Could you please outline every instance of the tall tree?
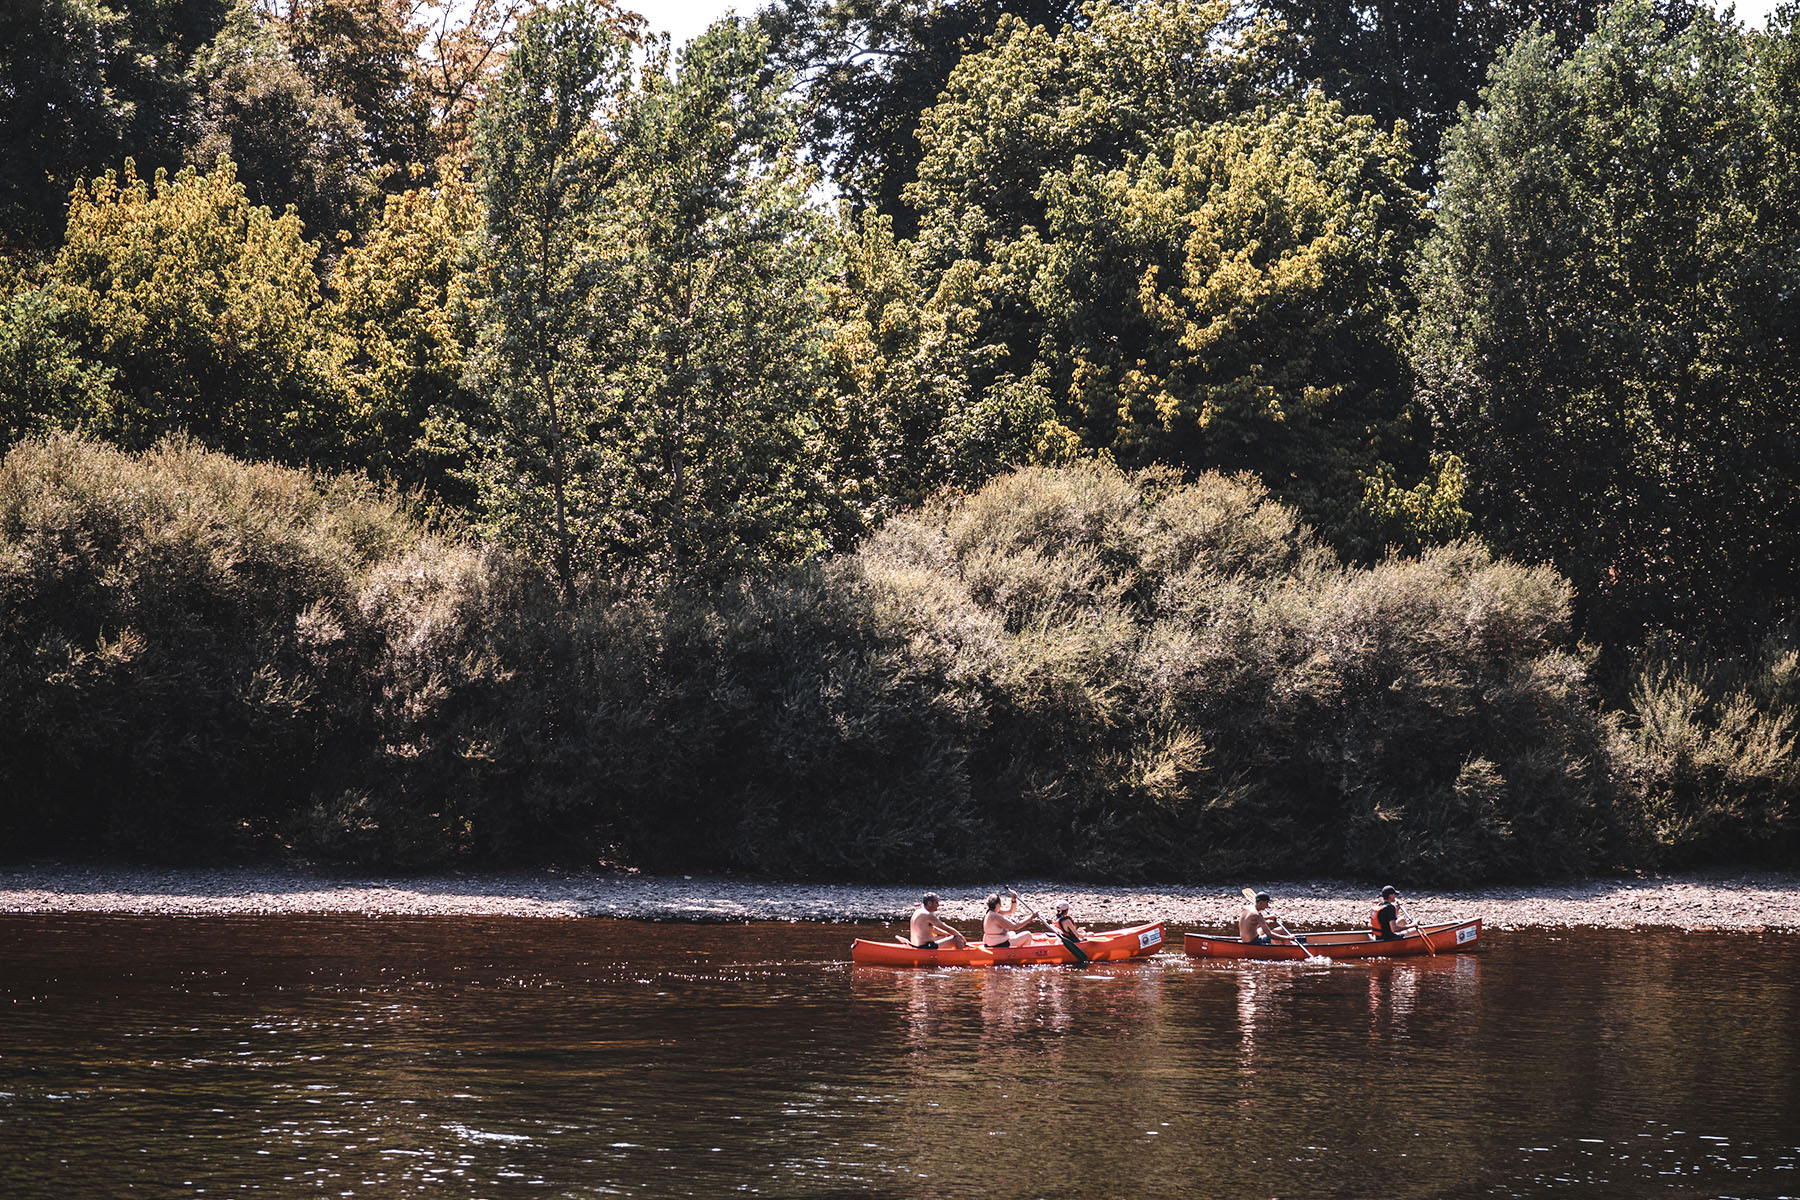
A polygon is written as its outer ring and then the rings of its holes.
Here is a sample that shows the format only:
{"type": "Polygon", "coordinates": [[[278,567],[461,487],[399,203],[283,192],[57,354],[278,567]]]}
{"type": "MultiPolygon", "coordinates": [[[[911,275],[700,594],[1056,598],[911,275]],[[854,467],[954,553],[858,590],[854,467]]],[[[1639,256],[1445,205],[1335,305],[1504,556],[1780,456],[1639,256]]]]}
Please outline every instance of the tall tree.
{"type": "Polygon", "coordinates": [[[570,0],[525,21],[498,82],[478,114],[475,143],[486,206],[486,276],[476,369],[492,397],[492,406],[464,429],[470,455],[468,474],[495,531],[549,565],[567,599],[598,554],[598,518],[607,501],[594,485],[601,448],[590,298],[595,279],[591,259],[608,136],[597,121],[603,110],[616,109],[629,82],[629,46],[606,7],[591,0],[570,0]]]}
{"type": "Polygon", "coordinates": [[[330,317],[345,338],[344,379],[353,396],[350,433],[357,461],[372,474],[439,495],[462,494],[449,475],[458,463],[436,436],[436,425],[463,419],[479,402],[466,381],[471,333],[471,245],[482,219],[479,197],[473,186],[452,175],[431,187],[411,189],[386,198],[383,213],[360,242],[346,248],[331,277],[330,317]]]}
{"type": "Polygon", "coordinates": [[[1792,301],[1800,284],[1800,244],[1792,218],[1792,195],[1772,186],[1783,152],[1754,56],[1762,43],[1729,20],[1703,12],[1674,34],[1644,0],[1621,0],[1576,51],[1562,54],[1547,33],[1524,37],[1497,68],[1482,105],[1450,133],[1435,227],[1416,271],[1421,307],[1412,349],[1421,389],[1445,442],[1469,463],[1472,505],[1481,530],[1511,554],[1555,564],[1574,580],[1590,626],[1613,640],[1653,625],[1693,626],[1800,594],[1800,407],[1792,301]]]}
{"type": "Polygon", "coordinates": [[[335,248],[337,231],[357,228],[360,205],[368,198],[370,165],[364,146],[365,130],[354,110],[316,89],[310,79],[297,67],[275,29],[246,2],[239,2],[214,42],[196,58],[196,71],[208,84],[199,108],[198,139],[191,156],[204,169],[223,157],[235,162],[249,201],[279,212],[292,205],[308,231],[335,248]]]}
{"type": "MultiPolygon", "coordinates": [[[[1288,70],[1300,81],[1316,80],[1350,111],[1374,116],[1384,127],[1405,120],[1419,166],[1428,174],[1438,160],[1443,132],[1455,122],[1460,105],[1476,103],[1491,64],[1521,35],[1533,27],[1569,50],[1594,28],[1603,0],[1255,0],[1250,12],[1281,24],[1273,43],[1288,70]]],[[[1674,28],[1683,28],[1695,10],[1694,0],[1659,0],[1659,10],[1674,28]]]]}
{"type": "Polygon", "coordinates": [[[824,303],[816,213],[806,203],[811,176],[798,160],[782,77],[770,68],[761,41],[741,21],[722,21],[672,60],[665,43],[631,76],[625,39],[595,6],[574,2],[529,19],[477,130],[488,205],[488,289],[476,368],[496,403],[466,425],[474,452],[469,476],[496,531],[540,556],[570,595],[597,567],[629,568],[654,580],[718,576],[804,556],[823,544],[813,372],[824,303]]]}
{"type": "Polygon", "coordinates": [[[277,27],[290,56],[318,94],[329,97],[355,115],[364,132],[366,153],[373,162],[403,175],[408,163],[432,161],[432,116],[428,92],[422,84],[425,65],[420,53],[435,9],[449,6],[440,0],[259,0],[259,7],[277,27]]]}
{"type": "Polygon", "coordinates": [[[768,61],[766,42],[750,23],[727,17],[695,39],[672,61],[654,50],[618,124],[617,156],[610,170],[599,251],[606,392],[617,405],[616,525],[628,534],[620,549],[668,578],[717,577],[805,558],[826,546],[835,519],[825,504],[819,459],[819,379],[830,247],[822,217],[807,196],[817,177],[800,159],[793,110],[784,95],[788,78],[768,61]]]}
{"type": "MultiPolygon", "coordinates": [[[[364,149],[391,191],[401,191],[420,180],[433,181],[436,161],[447,154],[460,158],[466,152],[472,117],[484,90],[498,77],[519,19],[543,6],[541,0],[255,0],[258,9],[276,26],[292,58],[315,90],[353,112],[365,131],[364,149]]],[[[636,25],[636,18],[620,12],[613,17],[622,29],[636,25]]]]}

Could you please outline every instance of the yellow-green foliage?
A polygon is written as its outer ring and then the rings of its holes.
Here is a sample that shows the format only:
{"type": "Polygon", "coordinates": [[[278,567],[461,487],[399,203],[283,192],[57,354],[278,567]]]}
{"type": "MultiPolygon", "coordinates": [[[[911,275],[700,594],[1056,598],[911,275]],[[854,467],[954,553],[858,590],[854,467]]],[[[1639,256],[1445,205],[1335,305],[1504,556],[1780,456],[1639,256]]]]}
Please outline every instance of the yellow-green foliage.
{"type": "Polygon", "coordinates": [[[1388,501],[1396,476],[1416,476],[1426,464],[1408,438],[1408,384],[1402,360],[1403,261],[1422,220],[1424,197],[1407,181],[1414,164],[1402,126],[1385,129],[1313,91],[1295,93],[1272,84],[1260,29],[1228,38],[1224,6],[1178,0],[1135,5],[1087,4],[1080,20],[1056,31],[1003,19],[988,48],[965,56],[918,132],[926,153],[907,196],[920,212],[913,270],[934,304],[953,306],[957,337],[926,344],[972,409],[988,395],[1026,388],[1043,400],[1033,439],[1009,461],[1063,462],[1082,451],[1106,453],[1122,464],[1254,472],[1282,498],[1300,507],[1334,545],[1371,559],[1387,544],[1441,540],[1454,520],[1411,526],[1412,507],[1388,501]]]}
{"type": "Polygon", "coordinates": [[[321,299],[314,244],[305,240],[299,219],[250,205],[229,161],[204,174],[189,168],[172,177],[159,171],[153,183],[139,179],[128,165],[122,176],[110,173],[77,190],[71,204],[67,237],[49,272],[48,288],[63,310],[63,324],[87,355],[116,372],[112,390],[92,393],[81,426],[129,448],[146,448],[167,434],[185,430],[210,446],[244,456],[306,462],[330,461],[342,436],[342,397],[333,376],[336,342],[314,318],[321,299]]]}
{"type": "Polygon", "coordinates": [[[343,376],[354,398],[350,415],[359,459],[373,473],[442,492],[446,484],[447,459],[442,447],[432,447],[430,430],[435,406],[439,423],[454,418],[473,402],[461,382],[467,366],[472,281],[467,269],[482,211],[473,187],[452,177],[434,187],[413,189],[388,197],[381,217],[361,242],[346,249],[333,270],[329,320],[344,336],[343,376]]]}

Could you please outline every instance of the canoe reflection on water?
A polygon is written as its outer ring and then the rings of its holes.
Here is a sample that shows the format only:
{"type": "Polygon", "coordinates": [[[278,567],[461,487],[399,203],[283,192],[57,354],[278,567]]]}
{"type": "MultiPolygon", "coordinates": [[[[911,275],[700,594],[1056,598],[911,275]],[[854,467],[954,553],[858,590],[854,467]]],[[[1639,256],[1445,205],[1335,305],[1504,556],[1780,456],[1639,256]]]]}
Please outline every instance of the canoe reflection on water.
{"type": "Polygon", "coordinates": [[[1078,971],[1048,967],[1011,971],[978,970],[904,971],[870,967],[853,968],[853,989],[858,1000],[898,1001],[905,1045],[910,1049],[925,1049],[950,1036],[961,1040],[971,1035],[1000,1047],[1038,1043],[1058,1035],[1096,1029],[1111,1032],[1113,1020],[1143,1022],[1142,1011],[1156,1012],[1164,975],[1159,964],[1114,963],[1096,964],[1078,971]]]}
{"type": "MultiPolygon", "coordinates": [[[[1300,1006],[1328,995],[1348,997],[1363,993],[1367,1038],[1370,1044],[1408,1039],[1417,1018],[1437,1030],[1445,1012],[1467,1011],[1478,1007],[1482,966],[1480,955],[1463,955],[1395,960],[1362,959],[1350,964],[1354,968],[1328,972],[1238,960],[1198,960],[1193,967],[1208,974],[1234,977],[1236,985],[1236,1027],[1239,1043],[1239,1068],[1248,1072],[1256,1068],[1259,1043],[1281,1042],[1279,1058],[1291,1058],[1293,1038],[1310,1036],[1297,1014],[1300,1006]]],[[[1335,1006],[1339,1012],[1350,1011],[1341,1003],[1335,1006]]]]}

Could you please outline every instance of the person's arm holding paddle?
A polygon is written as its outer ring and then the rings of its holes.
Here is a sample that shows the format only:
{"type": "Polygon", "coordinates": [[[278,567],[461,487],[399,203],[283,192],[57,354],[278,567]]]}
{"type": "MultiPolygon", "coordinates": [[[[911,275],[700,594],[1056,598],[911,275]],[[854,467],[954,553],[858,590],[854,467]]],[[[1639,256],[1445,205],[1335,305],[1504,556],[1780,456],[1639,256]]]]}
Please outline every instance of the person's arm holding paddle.
{"type": "Polygon", "coordinates": [[[1266,893],[1258,893],[1247,887],[1243,889],[1246,905],[1240,917],[1240,940],[1249,944],[1270,945],[1280,941],[1291,943],[1297,942],[1294,935],[1281,928],[1278,921],[1272,928],[1267,914],[1272,898],[1266,893]]]}
{"type": "Polygon", "coordinates": [[[941,898],[934,892],[925,894],[921,904],[911,917],[910,940],[915,947],[925,949],[937,949],[945,940],[958,949],[966,947],[967,939],[958,931],[935,915],[941,898]]]}
{"type": "Polygon", "coordinates": [[[1396,909],[1400,916],[1402,929],[1408,934],[1416,935],[1423,939],[1428,953],[1435,958],[1437,950],[1428,933],[1411,915],[1409,911],[1402,905],[1397,894],[1395,900],[1396,909]]]}
{"type": "MultiPolygon", "coordinates": [[[[1069,904],[1061,901],[1057,906],[1058,919],[1053,922],[1044,918],[1033,909],[1030,919],[1037,919],[1066,948],[1075,964],[1084,965],[1090,961],[1090,955],[1080,946],[1080,938],[1086,936],[1069,916],[1069,904]]],[[[1018,894],[1009,888],[1008,892],[1013,897],[1015,906],[1019,899],[1018,894]]]]}
{"type": "Polygon", "coordinates": [[[1271,899],[1267,893],[1258,893],[1247,887],[1241,890],[1246,900],[1245,917],[1240,919],[1241,940],[1255,944],[1273,944],[1278,940],[1297,946],[1309,962],[1331,965],[1329,959],[1313,952],[1302,937],[1292,934],[1278,918],[1267,912],[1271,899]],[[1259,938],[1252,936],[1259,929],[1263,935],[1259,938]]]}
{"type": "Polygon", "coordinates": [[[1006,894],[1006,905],[1002,908],[1002,893],[991,893],[987,899],[987,912],[983,921],[983,945],[990,949],[1000,948],[1012,945],[1012,935],[1027,928],[1034,920],[1040,919],[1035,912],[1017,918],[1009,915],[1018,911],[1018,897],[1015,891],[1006,894]]]}

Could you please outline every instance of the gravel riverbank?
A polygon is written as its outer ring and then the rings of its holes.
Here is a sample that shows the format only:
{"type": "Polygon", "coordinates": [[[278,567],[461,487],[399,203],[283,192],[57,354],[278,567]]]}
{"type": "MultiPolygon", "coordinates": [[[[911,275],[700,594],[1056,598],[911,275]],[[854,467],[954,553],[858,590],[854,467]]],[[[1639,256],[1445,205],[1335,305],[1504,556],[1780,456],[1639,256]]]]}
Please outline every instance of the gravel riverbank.
{"type": "MultiPolygon", "coordinates": [[[[294,868],[128,869],[47,864],[0,869],[0,913],[86,913],[224,915],[341,913],[420,916],[606,917],[679,921],[900,921],[927,886],[943,892],[945,916],[970,923],[981,914],[981,891],[946,885],[895,886],[776,883],[726,878],[547,872],[378,877],[336,875],[294,868]]],[[[1479,915],[1495,926],[1578,926],[1800,931],[1800,872],[1728,872],[1448,891],[1420,889],[1402,893],[1422,921],[1479,915]]],[[[1219,926],[1236,916],[1239,882],[1198,887],[1108,887],[1016,879],[1018,891],[1043,908],[1067,898],[1084,924],[1123,923],[1158,918],[1189,929],[1219,926]]],[[[1375,888],[1337,880],[1291,882],[1251,881],[1274,896],[1276,912],[1293,927],[1361,926],[1375,888]]]]}

